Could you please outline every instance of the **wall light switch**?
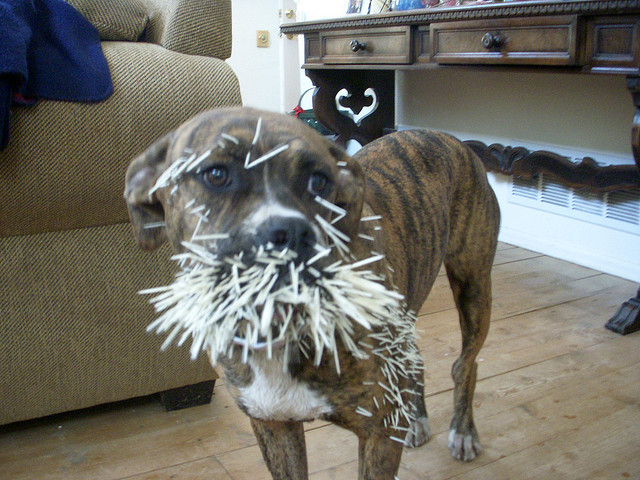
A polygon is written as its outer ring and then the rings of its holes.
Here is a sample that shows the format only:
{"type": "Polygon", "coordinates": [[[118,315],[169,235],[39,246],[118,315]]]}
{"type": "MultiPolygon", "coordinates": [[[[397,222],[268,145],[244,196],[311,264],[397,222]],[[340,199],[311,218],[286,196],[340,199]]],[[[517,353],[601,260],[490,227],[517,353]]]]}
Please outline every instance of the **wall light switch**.
{"type": "Polygon", "coordinates": [[[269,32],[264,30],[259,30],[256,32],[257,46],[257,47],[264,48],[269,47],[269,32]]]}

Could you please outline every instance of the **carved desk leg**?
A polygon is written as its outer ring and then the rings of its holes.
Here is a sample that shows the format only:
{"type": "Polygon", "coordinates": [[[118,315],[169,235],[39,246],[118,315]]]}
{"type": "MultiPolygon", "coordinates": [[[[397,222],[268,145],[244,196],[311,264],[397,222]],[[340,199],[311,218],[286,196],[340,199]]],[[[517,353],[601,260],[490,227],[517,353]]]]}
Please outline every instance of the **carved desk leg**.
{"type": "Polygon", "coordinates": [[[631,141],[632,143],[632,150],[637,167],[640,169],[640,75],[629,75],[627,78],[627,86],[632,96],[634,104],[636,108],[635,115],[633,120],[631,141]]]}
{"type": "MultiPolygon", "coordinates": [[[[607,328],[617,333],[625,335],[640,330],[640,288],[637,295],[624,303],[606,325],[607,328]]],[[[636,110],[632,127],[632,149],[637,167],[640,169],[640,76],[636,75],[631,75],[627,77],[627,86],[632,96],[636,110]]]]}
{"type": "Polygon", "coordinates": [[[636,296],[636,297],[630,299],[621,306],[613,317],[606,323],[606,328],[623,335],[629,334],[640,330],[640,288],[636,296]]]}
{"type": "Polygon", "coordinates": [[[358,70],[307,70],[306,74],[317,88],[313,98],[313,106],[316,117],[322,124],[339,136],[335,141],[343,146],[352,138],[363,145],[383,135],[385,129],[394,129],[395,91],[395,72],[383,70],[368,71],[358,70]]]}

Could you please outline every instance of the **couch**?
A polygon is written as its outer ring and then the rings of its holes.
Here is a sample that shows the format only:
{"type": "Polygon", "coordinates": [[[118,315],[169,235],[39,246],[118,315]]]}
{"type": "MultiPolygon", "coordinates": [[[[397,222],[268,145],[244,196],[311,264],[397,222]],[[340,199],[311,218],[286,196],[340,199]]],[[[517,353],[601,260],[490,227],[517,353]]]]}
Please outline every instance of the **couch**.
{"type": "Polygon", "coordinates": [[[191,362],[187,345],[161,351],[162,338],[144,330],[156,315],[146,298],[136,293],[142,289],[169,283],[176,271],[167,246],[155,252],[142,252],[133,238],[123,197],[125,172],[129,162],[155,140],[201,110],[242,104],[237,79],[225,60],[231,55],[231,0],[66,0],[97,28],[115,89],[107,100],[96,103],[75,103],[41,100],[31,106],[16,106],[11,109],[9,145],[0,154],[0,425],[162,392],[168,408],[210,399],[215,374],[204,356],[191,362]]]}

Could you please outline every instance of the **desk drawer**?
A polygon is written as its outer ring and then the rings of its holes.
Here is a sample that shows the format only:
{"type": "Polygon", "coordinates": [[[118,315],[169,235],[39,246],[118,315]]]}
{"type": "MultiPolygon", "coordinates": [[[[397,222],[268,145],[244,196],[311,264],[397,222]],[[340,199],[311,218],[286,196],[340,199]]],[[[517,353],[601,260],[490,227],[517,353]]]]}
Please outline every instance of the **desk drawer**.
{"type": "MultiPolygon", "coordinates": [[[[501,19],[482,21],[441,23],[431,24],[431,52],[433,61],[439,63],[462,64],[471,63],[480,64],[527,65],[574,65],[577,61],[577,16],[555,16],[536,19],[535,23],[526,25],[519,19],[501,19]]],[[[526,19],[529,24],[532,19],[526,19]]]]}
{"type": "Polygon", "coordinates": [[[320,33],[321,62],[327,64],[410,64],[410,26],[399,27],[377,28],[357,30],[329,31],[320,33]]]}
{"type": "Polygon", "coordinates": [[[589,20],[587,31],[587,53],[590,67],[592,72],[611,73],[623,73],[632,74],[637,73],[640,63],[640,16],[609,16],[607,17],[597,17],[589,20]]]}

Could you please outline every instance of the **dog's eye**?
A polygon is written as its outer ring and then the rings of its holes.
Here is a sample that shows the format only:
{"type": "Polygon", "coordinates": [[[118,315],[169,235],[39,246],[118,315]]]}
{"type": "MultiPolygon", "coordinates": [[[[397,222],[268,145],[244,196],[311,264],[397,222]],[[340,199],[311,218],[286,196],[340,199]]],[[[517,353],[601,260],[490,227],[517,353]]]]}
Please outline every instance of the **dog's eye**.
{"type": "Polygon", "coordinates": [[[207,185],[214,188],[218,188],[226,186],[230,181],[228,169],[224,166],[214,166],[202,172],[202,176],[204,180],[207,185]]]}
{"type": "Polygon", "coordinates": [[[308,188],[309,192],[315,195],[321,195],[326,188],[329,182],[327,176],[320,172],[316,172],[311,175],[309,179],[308,188]]]}

